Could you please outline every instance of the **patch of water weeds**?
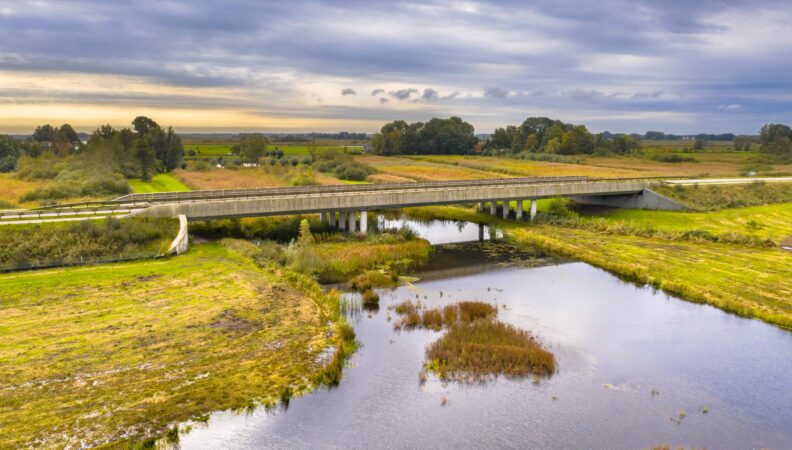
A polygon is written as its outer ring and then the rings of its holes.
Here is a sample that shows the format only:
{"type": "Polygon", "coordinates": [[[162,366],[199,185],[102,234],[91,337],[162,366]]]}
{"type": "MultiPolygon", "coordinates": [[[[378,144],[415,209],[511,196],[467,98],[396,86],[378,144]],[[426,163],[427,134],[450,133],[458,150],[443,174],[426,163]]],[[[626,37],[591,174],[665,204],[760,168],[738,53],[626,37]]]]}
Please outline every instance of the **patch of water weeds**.
{"type": "Polygon", "coordinates": [[[508,378],[548,377],[556,373],[556,360],[554,354],[545,349],[541,341],[530,332],[497,320],[498,306],[479,301],[465,301],[439,308],[428,308],[419,302],[406,301],[390,307],[401,318],[393,324],[396,330],[421,328],[446,331],[442,337],[427,347],[424,367],[419,376],[420,383],[426,381],[428,373],[434,373],[441,381],[453,381],[465,383],[486,382],[502,375],[508,378]]]}

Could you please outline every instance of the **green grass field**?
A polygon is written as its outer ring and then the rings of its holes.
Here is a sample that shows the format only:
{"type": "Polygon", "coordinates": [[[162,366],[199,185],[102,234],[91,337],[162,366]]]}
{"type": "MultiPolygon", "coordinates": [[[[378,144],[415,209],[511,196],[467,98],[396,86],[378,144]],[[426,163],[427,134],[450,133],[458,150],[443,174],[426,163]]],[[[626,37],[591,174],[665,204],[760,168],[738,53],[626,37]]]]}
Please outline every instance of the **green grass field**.
{"type": "Polygon", "coordinates": [[[310,389],[323,368],[316,357],[338,340],[339,333],[331,334],[337,307],[313,281],[279,268],[259,268],[252,260],[231,248],[253,244],[197,244],[184,255],[168,259],[0,275],[0,393],[0,448],[41,447],[47,448],[90,447],[124,438],[134,442],[164,432],[169,425],[215,411],[277,401],[288,386],[296,395],[310,389]]]}
{"type": "Polygon", "coordinates": [[[743,208],[727,209],[704,213],[618,209],[611,209],[594,215],[603,217],[609,221],[624,221],[641,226],[652,227],[659,230],[682,231],[698,229],[705,230],[715,233],[735,233],[752,234],[772,240],[777,243],[792,235],[792,203],[786,203],[743,208]]]}
{"type": "Polygon", "coordinates": [[[181,192],[190,191],[190,188],[188,187],[173,175],[169,173],[162,173],[154,176],[150,182],[145,182],[139,179],[132,179],[128,181],[131,188],[134,193],[172,192],[181,192]]]}

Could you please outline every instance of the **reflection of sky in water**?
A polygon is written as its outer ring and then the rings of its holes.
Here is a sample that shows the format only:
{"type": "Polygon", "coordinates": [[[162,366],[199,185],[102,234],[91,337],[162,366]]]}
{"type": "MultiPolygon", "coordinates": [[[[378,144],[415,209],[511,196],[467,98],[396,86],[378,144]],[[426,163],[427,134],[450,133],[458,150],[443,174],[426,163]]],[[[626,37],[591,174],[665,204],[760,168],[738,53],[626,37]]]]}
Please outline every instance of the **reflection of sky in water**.
{"type": "MultiPolygon", "coordinates": [[[[387,219],[380,216],[377,218],[380,228],[400,228],[406,225],[417,233],[419,237],[426,239],[432,244],[442,244],[446,243],[475,241],[481,239],[486,240],[490,239],[490,227],[467,222],[443,221],[428,221],[424,222],[402,219],[387,219]]],[[[503,238],[501,230],[495,230],[495,238],[503,238]]]]}
{"type": "Polygon", "coordinates": [[[349,302],[351,318],[362,346],[352,359],[339,388],[318,391],[291,402],[288,411],[269,414],[260,410],[248,416],[225,413],[214,414],[209,428],[184,436],[181,448],[251,448],[274,447],[304,448],[503,447],[540,448],[644,448],[662,444],[715,448],[792,448],[792,334],[763,323],[732,316],[714,308],[680,301],[655,290],[622,282],[606,272],[578,262],[538,267],[496,267],[475,248],[494,244],[464,244],[465,262],[458,257],[460,245],[436,247],[434,261],[448,261],[449,276],[382,291],[379,311],[362,311],[349,302]],[[416,296],[431,307],[471,299],[498,303],[500,319],[536,333],[558,357],[559,374],[538,383],[501,379],[483,386],[444,385],[433,379],[422,386],[417,382],[426,346],[440,335],[426,330],[393,332],[394,313],[387,306],[416,296]],[[481,271],[467,271],[477,255],[481,258],[481,271]]]}

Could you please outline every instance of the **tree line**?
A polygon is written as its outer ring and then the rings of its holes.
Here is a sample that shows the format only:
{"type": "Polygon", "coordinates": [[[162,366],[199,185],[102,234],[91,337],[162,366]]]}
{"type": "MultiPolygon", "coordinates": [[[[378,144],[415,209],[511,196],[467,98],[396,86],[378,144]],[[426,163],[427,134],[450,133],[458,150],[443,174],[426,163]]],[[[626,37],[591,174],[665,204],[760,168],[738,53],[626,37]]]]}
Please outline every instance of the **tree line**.
{"type": "MultiPolygon", "coordinates": [[[[651,131],[642,136],[634,134],[616,134],[608,132],[593,134],[583,125],[571,124],[545,117],[529,117],[519,125],[511,125],[497,129],[485,139],[481,140],[476,137],[472,125],[457,116],[446,119],[434,118],[427,122],[407,122],[402,119],[387,123],[372,138],[372,149],[375,154],[386,155],[453,154],[476,154],[491,155],[512,154],[585,155],[627,154],[640,151],[640,140],[681,139],[680,136],[651,131]]],[[[760,131],[758,139],[748,136],[737,136],[731,133],[719,134],[696,134],[694,150],[703,149],[706,141],[733,141],[735,150],[750,150],[752,143],[757,142],[761,152],[775,160],[783,162],[792,160],[792,128],[783,124],[766,124],[760,131]]]]}
{"type": "Polygon", "coordinates": [[[385,155],[410,154],[471,154],[479,152],[483,154],[514,154],[526,152],[568,155],[602,153],[614,153],[623,154],[635,151],[639,148],[639,139],[630,135],[605,133],[591,134],[584,125],[574,125],[544,117],[529,117],[520,125],[511,125],[504,128],[498,128],[487,139],[480,141],[474,134],[474,127],[457,116],[446,119],[435,118],[426,123],[420,122],[409,123],[399,120],[385,124],[379,132],[372,137],[372,148],[374,153],[385,155]]]}

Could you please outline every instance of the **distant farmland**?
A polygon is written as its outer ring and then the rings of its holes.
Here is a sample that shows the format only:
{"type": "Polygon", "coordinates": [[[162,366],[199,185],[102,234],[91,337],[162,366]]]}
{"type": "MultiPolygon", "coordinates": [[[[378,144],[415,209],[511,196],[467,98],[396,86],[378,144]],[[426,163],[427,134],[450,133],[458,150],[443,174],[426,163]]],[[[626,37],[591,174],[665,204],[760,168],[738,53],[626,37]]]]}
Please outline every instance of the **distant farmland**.
{"type": "MultiPolygon", "coordinates": [[[[213,157],[231,155],[231,151],[234,141],[214,142],[194,142],[186,141],[184,145],[185,154],[189,157],[213,157]]],[[[309,154],[309,146],[305,143],[270,143],[267,147],[268,152],[278,150],[283,151],[285,155],[305,155],[309,154]]],[[[316,146],[318,151],[336,150],[354,153],[363,153],[364,147],[362,144],[339,142],[341,143],[321,143],[316,146]]]]}

